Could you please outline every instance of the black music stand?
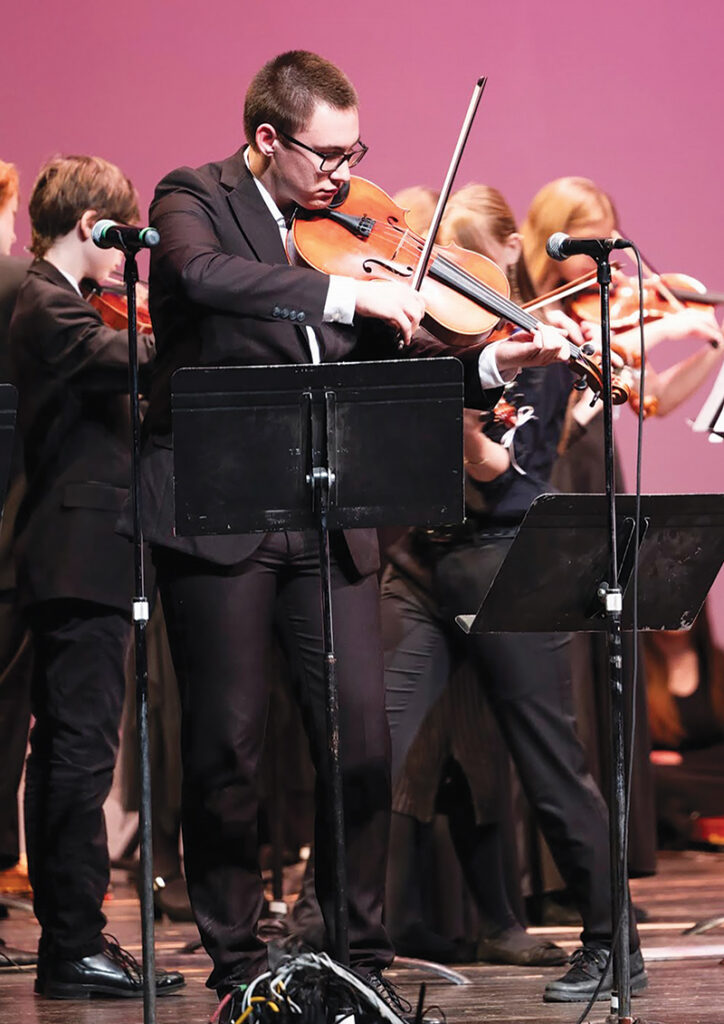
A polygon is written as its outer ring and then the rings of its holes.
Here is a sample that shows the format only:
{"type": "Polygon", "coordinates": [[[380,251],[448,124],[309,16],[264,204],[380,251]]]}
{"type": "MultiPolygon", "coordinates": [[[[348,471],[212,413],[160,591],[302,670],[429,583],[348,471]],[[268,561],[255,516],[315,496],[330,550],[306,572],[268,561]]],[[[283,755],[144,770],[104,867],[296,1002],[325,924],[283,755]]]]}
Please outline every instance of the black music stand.
{"type": "Polygon", "coordinates": [[[337,709],[336,658],[334,653],[328,530],[414,523],[429,526],[457,523],[463,519],[462,427],[462,366],[453,358],[337,364],[186,369],[175,372],[172,383],[176,528],[180,536],[221,535],[257,532],[316,530],[319,536],[328,739],[336,881],[335,930],[331,945],[336,960],[349,963],[347,895],[337,709]]]}
{"type": "MultiPolygon", "coordinates": [[[[538,497],[529,509],[506,556],[475,613],[456,616],[458,624],[465,632],[606,632],[605,612],[597,590],[607,577],[606,496],[549,494],[538,497]]],[[[639,545],[639,630],[650,630],[690,628],[724,561],[724,495],[718,494],[641,495],[641,533],[639,545]]],[[[620,586],[623,592],[623,630],[632,630],[633,589],[631,585],[636,547],[634,536],[635,496],[619,494],[616,499],[620,586]]]]}
{"type": "MultiPolygon", "coordinates": [[[[610,544],[608,495],[542,495],[532,504],[475,614],[457,616],[457,622],[465,632],[610,632],[606,603],[610,595],[610,544]]],[[[724,494],[692,495],[641,495],[640,535],[636,539],[636,498],[630,494],[615,497],[620,626],[625,630],[633,630],[633,570],[638,549],[638,630],[690,628],[724,561],[724,494]]],[[[614,937],[614,989],[608,1021],[633,1019],[617,999],[630,1000],[628,941],[627,867],[625,853],[626,792],[624,757],[624,713],[619,656],[617,669],[618,685],[611,679],[612,794],[610,820],[613,922],[621,916],[621,933],[614,937]]]]}

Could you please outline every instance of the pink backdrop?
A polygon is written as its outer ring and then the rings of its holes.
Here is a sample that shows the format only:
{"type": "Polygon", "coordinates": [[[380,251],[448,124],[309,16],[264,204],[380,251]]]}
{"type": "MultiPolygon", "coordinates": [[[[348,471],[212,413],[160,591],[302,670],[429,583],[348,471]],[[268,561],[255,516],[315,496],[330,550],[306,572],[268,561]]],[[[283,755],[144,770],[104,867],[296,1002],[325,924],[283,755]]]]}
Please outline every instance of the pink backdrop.
{"type": "MultiPolygon", "coordinates": [[[[56,152],[94,152],[119,163],[135,181],[145,206],[160,175],[180,163],[196,164],[227,155],[242,141],[241,115],[245,85],[261,63],[279,51],[296,47],[314,49],[341,64],[356,84],[361,97],[363,138],[371,148],[363,172],[391,192],[411,183],[440,184],[476,77],[485,73],[490,79],[457,183],[476,180],[499,186],[521,218],[533,193],[548,180],[567,173],[591,176],[614,195],[626,231],[660,269],[694,273],[712,288],[724,289],[720,252],[724,66],[720,47],[724,8],[707,0],[687,9],[673,0],[608,0],[597,19],[592,5],[575,0],[497,0],[427,2],[368,0],[358,11],[349,5],[281,0],[259,4],[241,0],[129,0],[116,6],[75,0],[70,4],[12,4],[4,14],[2,32],[4,99],[0,116],[0,157],[18,164],[25,200],[40,162],[56,152]],[[130,11],[131,29],[122,22],[122,10],[130,11]]],[[[722,491],[724,451],[686,428],[702,399],[697,397],[665,420],[649,422],[646,429],[644,487],[652,491],[722,491]]],[[[617,432],[629,482],[633,482],[633,416],[624,409],[617,432]]],[[[724,641],[724,583],[720,577],[713,594],[717,632],[724,641]]],[[[658,367],[691,349],[660,347],[653,361],[658,367]]],[[[18,251],[29,239],[24,211],[18,219],[18,251]]]]}

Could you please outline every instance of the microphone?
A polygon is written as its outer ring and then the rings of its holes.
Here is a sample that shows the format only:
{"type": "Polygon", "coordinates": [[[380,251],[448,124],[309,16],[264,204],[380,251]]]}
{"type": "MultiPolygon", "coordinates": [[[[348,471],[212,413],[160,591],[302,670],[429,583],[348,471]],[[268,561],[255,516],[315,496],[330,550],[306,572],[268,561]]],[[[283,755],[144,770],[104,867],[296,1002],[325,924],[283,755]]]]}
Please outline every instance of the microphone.
{"type": "Polygon", "coordinates": [[[574,238],[562,232],[556,232],[549,237],[546,244],[546,253],[555,260],[562,261],[572,256],[581,254],[589,256],[595,260],[607,256],[612,249],[633,248],[633,242],[623,238],[574,238]]]}
{"type": "Polygon", "coordinates": [[[135,252],[143,248],[150,248],[156,246],[160,240],[159,232],[154,227],[135,227],[115,222],[109,219],[101,219],[96,222],[92,229],[92,239],[95,245],[102,249],[116,248],[124,252],[135,252]]]}

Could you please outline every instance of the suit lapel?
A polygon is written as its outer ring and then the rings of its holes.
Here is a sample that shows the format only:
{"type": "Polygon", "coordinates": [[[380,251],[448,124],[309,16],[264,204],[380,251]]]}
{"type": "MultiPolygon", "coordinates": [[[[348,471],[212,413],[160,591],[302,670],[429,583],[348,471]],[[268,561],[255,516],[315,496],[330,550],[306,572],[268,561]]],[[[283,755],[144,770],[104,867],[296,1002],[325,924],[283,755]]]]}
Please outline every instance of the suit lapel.
{"type": "Polygon", "coordinates": [[[271,264],[284,264],[288,262],[277,224],[263,200],[253,177],[246,166],[242,149],[222,163],[221,183],[228,191],[227,197],[231,211],[241,231],[260,262],[271,264]]]}
{"type": "Polygon", "coordinates": [[[52,264],[48,261],[42,258],[35,261],[30,265],[29,272],[46,280],[64,289],[74,296],[80,297],[70,281],[52,264]]]}

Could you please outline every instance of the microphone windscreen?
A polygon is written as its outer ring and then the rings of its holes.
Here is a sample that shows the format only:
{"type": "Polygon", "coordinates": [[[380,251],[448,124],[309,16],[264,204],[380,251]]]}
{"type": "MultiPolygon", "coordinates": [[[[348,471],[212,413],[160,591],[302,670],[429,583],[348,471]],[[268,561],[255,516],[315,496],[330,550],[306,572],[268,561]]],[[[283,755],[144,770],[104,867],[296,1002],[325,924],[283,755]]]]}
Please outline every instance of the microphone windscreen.
{"type": "Polygon", "coordinates": [[[96,245],[100,245],[104,240],[104,234],[107,229],[114,226],[114,222],[109,219],[100,219],[93,225],[92,232],[92,240],[96,245]]]}
{"type": "Polygon", "coordinates": [[[549,257],[558,260],[565,258],[562,251],[562,246],[568,240],[568,235],[563,232],[556,232],[549,237],[546,243],[546,251],[549,257]]]}
{"type": "Polygon", "coordinates": [[[141,233],[143,242],[146,247],[153,247],[159,244],[160,240],[160,233],[153,227],[147,227],[141,233]]]}

